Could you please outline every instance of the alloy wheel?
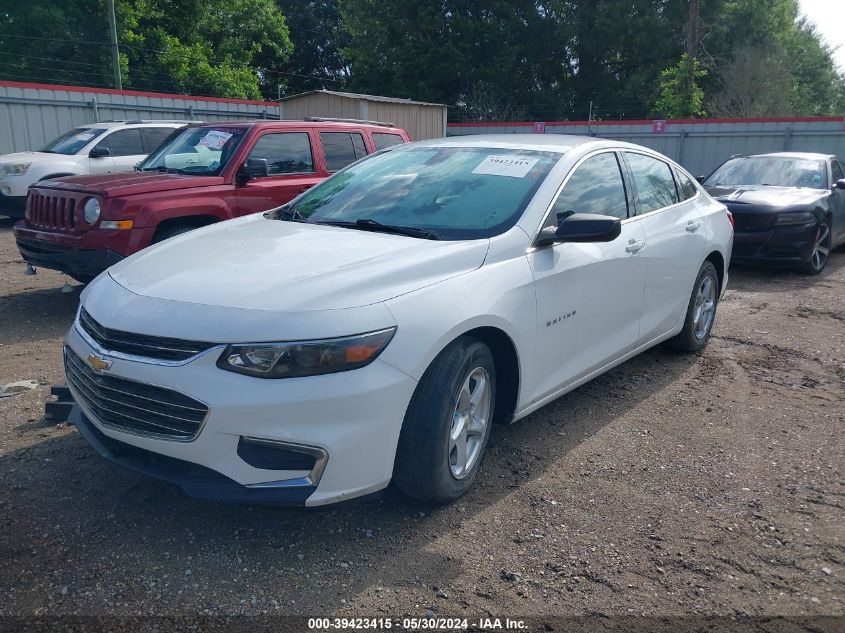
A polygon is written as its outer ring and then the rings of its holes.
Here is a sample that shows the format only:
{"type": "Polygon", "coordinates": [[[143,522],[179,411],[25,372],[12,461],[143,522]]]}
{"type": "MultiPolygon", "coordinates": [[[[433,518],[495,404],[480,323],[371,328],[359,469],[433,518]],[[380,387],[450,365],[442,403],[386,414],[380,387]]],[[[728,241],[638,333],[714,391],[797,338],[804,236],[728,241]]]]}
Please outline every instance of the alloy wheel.
{"type": "Polygon", "coordinates": [[[818,228],[810,261],[811,266],[819,272],[825,265],[830,251],[831,241],[831,234],[829,225],[825,222],[821,222],[818,228]]]}
{"type": "Polygon", "coordinates": [[[477,367],[468,373],[459,392],[454,409],[448,444],[448,460],[451,473],[455,479],[462,479],[470,473],[480,458],[490,418],[492,399],[491,381],[487,371],[482,367],[477,367]]]}
{"type": "Polygon", "coordinates": [[[693,315],[693,333],[696,339],[700,341],[704,339],[708,334],[712,325],[715,313],[716,305],[716,284],[714,279],[710,275],[706,275],[701,279],[696,292],[693,315]]]}

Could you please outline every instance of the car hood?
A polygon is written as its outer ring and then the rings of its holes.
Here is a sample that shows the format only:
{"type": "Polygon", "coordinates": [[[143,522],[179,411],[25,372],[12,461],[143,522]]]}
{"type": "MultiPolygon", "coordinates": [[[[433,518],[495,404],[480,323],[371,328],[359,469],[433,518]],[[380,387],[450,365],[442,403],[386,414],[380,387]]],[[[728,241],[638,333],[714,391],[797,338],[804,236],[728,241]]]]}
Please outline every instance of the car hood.
{"type": "Polygon", "coordinates": [[[350,308],[373,304],[476,269],[483,264],[490,240],[456,241],[435,241],[345,228],[272,220],[258,214],[203,228],[174,238],[140,252],[110,268],[110,275],[120,285],[135,294],[176,301],[253,310],[296,312],[350,308]]]}
{"type": "Polygon", "coordinates": [[[29,151],[24,152],[10,153],[11,154],[0,155],[0,164],[11,162],[33,162],[39,160],[63,156],[58,154],[52,154],[43,152],[29,151]]]}
{"type": "Polygon", "coordinates": [[[195,176],[154,172],[126,172],[124,173],[101,174],[68,177],[41,181],[37,184],[39,188],[45,188],[78,191],[95,194],[108,198],[150,193],[164,191],[222,184],[224,178],[217,176],[195,176]]]}
{"type": "Polygon", "coordinates": [[[827,196],[828,190],[790,187],[756,186],[705,186],[706,189],[711,196],[726,205],[729,209],[741,212],[745,209],[759,209],[766,207],[774,211],[787,210],[811,205],[821,198],[827,196]]]}

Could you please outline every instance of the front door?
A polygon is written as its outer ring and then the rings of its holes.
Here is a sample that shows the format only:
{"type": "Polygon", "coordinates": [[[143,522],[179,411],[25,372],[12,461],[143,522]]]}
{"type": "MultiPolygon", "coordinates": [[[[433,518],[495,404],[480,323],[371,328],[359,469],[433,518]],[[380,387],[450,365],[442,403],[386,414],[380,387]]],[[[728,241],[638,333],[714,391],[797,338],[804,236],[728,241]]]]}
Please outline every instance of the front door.
{"type": "Polygon", "coordinates": [[[261,212],[283,205],[325,178],[318,170],[315,163],[311,136],[308,131],[301,131],[268,132],[258,138],[248,155],[248,159],[265,159],[268,165],[268,175],[251,179],[237,187],[238,211],[239,215],[261,212]]]}
{"type": "Polygon", "coordinates": [[[610,363],[634,349],[638,339],[646,271],[645,261],[639,253],[645,246],[645,235],[638,219],[628,219],[628,199],[617,156],[614,152],[603,152],[589,157],[576,166],[553,206],[545,225],[554,226],[572,213],[598,213],[623,218],[621,235],[608,243],[564,243],[540,249],[527,255],[535,279],[538,321],[536,354],[537,374],[540,378],[534,401],[541,399],[610,363]]]}

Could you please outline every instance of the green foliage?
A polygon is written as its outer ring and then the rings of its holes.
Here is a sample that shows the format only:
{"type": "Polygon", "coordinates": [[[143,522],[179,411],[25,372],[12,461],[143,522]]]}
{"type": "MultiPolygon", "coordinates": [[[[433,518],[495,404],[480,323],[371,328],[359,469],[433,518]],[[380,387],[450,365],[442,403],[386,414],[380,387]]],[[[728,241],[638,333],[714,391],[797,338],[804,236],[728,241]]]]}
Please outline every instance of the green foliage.
{"type": "MultiPolygon", "coordinates": [[[[341,89],[448,103],[452,120],[515,119],[551,120],[597,118],[601,119],[690,116],[721,112],[809,114],[841,114],[845,108],[845,78],[835,70],[830,53],[810,24],[799,19],[798,0],[710,0],[701,3],[700,38],[696,61],[683,58],[689,3],[661,0],[255,0],[115,0],[124,84],[128,88],[250,98],[268,98],[320,88],[341,89]]],[[[0,11],[0,78],[100,86],[113,85],[105,0],[5,0],[0,11]]]]}
{"type": "Polygon", "coordinates": [[[699,61],[689,57],[685,52],[676,65],[661,71],[660,95],[655,104],[655,109],[658,114],[666,118],[698,118],[706,115],[703,105],[704,93],[698,81],[707,75],[707,71],[701,68],[699,61]]]}
{"type": "MultiPolygon", "coordinates": [[[[260,88],[265,66],[283,66],[292,48],[283,14],[272,0],[116,0],[116,9],[124,88],[128,88],[243,98],[261,98],[260,88]]],[[[11,6],[0,11],[0,77],[9,79],[113,87],[108,21],[105,0],[12,0],[11,6]]]]}
{"type": "Polygon", "coordinates": [[[275,82],[274,91],[281,85],[283,94],[289,95],[316,89],[342,90],[349,76],[349,68],[342,51],[349,43],[349,36],[343,25],[337,0],[276,0],[286,18],[294,48],[288,63],[283,66],[281,73],[268,75],[268,81],[275,82]]]}

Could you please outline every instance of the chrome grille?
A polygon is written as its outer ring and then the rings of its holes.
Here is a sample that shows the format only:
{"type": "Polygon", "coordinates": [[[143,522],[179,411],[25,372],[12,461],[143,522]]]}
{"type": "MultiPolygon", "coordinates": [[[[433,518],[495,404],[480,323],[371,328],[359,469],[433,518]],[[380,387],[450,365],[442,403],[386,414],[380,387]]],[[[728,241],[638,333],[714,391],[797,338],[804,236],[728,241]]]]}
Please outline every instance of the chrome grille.
{"type": "Polygon", "coordinates": [[[72,231],[76,229],[76,222],[77,202],[76,198],[59,195],[47,195],[34,190],[29,193],[27,202],[28,206],[28,219],[30,225],[57,230],[72,231]]]}
{"type": "Polygon", "coordinates": [[[175,361],[186,360],[214,346],[214,343],[203,342],[172,338],[166,338],[114,330],[101,325],[88,314],[83,307],[80,312],[79,322],[83,330],[99,345],[106,350],[139,356],[154,359],[175,361]]]}
{"type": "Polygon", "coordinates": [[[106,426],[137,434],[157,436],[169,439],[190,440],[196,436],[208,411],[207,405],[172,390],[110,375],[97,374],[67,346],[64,350],[65,374],[73,394],[83,408],[98,421],[106,426]]]}

